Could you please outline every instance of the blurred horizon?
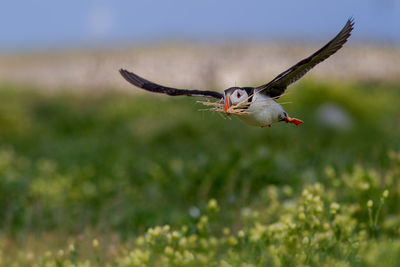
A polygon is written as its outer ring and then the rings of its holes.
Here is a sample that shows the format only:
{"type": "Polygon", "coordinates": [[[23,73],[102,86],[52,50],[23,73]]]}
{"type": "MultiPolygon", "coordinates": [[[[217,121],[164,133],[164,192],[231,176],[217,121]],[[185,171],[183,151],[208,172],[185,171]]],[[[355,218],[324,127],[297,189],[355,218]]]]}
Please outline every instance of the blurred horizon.
{"type": "Polygon", "coordinates": [[[164,43],[233,42],[237,43],[274,42],[291,41],[305,43],[327,40],[336,34],[350,17],[354,17],[356,25],[351,41],[357,43],[400,44],[400,25],[398,18],[400,11],[400,2],[392,0],[379,1],[375,0],[336,1],[334,5],[316,0],[301,2],[290,0],[271,2],[254,0],[244,3],[237,1],[213,1],[189,2],[177,0],[167,2],[157,1],[137,1],[127,2],[119,0],[111,2],[103,1],[71,1],[54,3],[48,0],[38,2],[17,0],[5,3],[0,11],[0,53],[72,48],[80,49],[164,43]]]}

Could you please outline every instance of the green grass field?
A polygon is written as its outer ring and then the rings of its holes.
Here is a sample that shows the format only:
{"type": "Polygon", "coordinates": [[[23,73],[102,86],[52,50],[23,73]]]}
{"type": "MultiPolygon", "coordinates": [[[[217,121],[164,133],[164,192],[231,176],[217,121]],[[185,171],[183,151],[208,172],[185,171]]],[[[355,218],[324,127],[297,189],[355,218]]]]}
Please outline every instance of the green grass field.
{"type": "Polygon", "coordinates": [[[284,106],[291,116],[301,118],[305,123],[297,126],[280,123],[268,128],[252,128],[235,119],[225,120],[215,113],[200,111],[195,98],[173,98],[151,94],[89,93],[48,92],[6,84],[0,86],[0,265],[9,266],[152,266],[400,266],[400,83],[328,83],[306,80],[290,88],[280,102],[293,102],[284,106]],[[317,111],[325,104],[334,104],[346,113],[349,120],[347,127],[340,128],[321,123],[317,111]]]}

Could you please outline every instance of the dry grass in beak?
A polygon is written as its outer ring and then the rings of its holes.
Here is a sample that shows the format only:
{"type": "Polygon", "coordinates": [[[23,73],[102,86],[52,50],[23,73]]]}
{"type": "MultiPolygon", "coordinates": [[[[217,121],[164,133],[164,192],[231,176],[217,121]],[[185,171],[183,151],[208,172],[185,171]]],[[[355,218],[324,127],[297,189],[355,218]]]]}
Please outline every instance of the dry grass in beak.
{"type": "Polygon", "coordinates": [[[198,101],[196,102],[202,104],[210,108],[202,109],[200,110],[203,111],[211,111],[225,114],[234,114],[241,115],[246,114],[250,114],[252,113],[247,110],[248,106],[253,102],[248,102],[247,99],[237,104],[232,104],[227,111],[226,113],[225,110],[225,106],[223,100],[221,99],[221,100],[216,102],[204,101],[198,101]]]}

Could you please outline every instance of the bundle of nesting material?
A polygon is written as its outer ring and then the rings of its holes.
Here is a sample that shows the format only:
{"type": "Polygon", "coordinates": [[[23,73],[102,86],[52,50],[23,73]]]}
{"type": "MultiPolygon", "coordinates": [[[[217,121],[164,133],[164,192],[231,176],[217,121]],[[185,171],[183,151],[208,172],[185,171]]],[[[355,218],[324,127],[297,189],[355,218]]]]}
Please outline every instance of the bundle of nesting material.
{"type": "MultiPolygon", "coordinates": [[[[210,108],[201,109],[201,111],[211,111],[219,113],[225,115],[233,114],[240,115],[251,114],[251,113],[248,109],[248,108],[252,102],[248,102],[248,100],[247,99],[239,103],[230,106],[228,110],[226,111],[225,112],[225,107],[224,100],[222,99],[220,100],[215,102],[205,101],[198,101],[196,102],[202,104],[210,108]]],[[[230,117],[224,116],[224,118],[228,118],[230,117]]]]}

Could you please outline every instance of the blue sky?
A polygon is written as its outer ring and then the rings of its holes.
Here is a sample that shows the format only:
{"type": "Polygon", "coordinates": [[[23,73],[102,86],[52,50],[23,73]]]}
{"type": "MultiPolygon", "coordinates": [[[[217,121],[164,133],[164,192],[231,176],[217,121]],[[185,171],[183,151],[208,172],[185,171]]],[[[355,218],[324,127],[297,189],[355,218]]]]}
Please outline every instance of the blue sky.
{"type": "Polygon", "coordinates": [[[329,38],[339,30],[351,15],[356,21],[354,40],[387,43],[400,43],[400,0],[339,0],[333,1],[309,0],[289,0],[275,1],[249,0],[245,1],[231,0],[204,0],[200,1],[180,0],[144,0],[140,1],[118,0],[107,1],[71,0],[65,1],[43,0],[3,0],[0,11],[0,51],[13,51],[42,49],[64,47],[77,47],[155,43],[166,41],[198,41],[202,42],[213,41],[272,41],[277,39],[292,40],[304,42],[329,38]]]}

